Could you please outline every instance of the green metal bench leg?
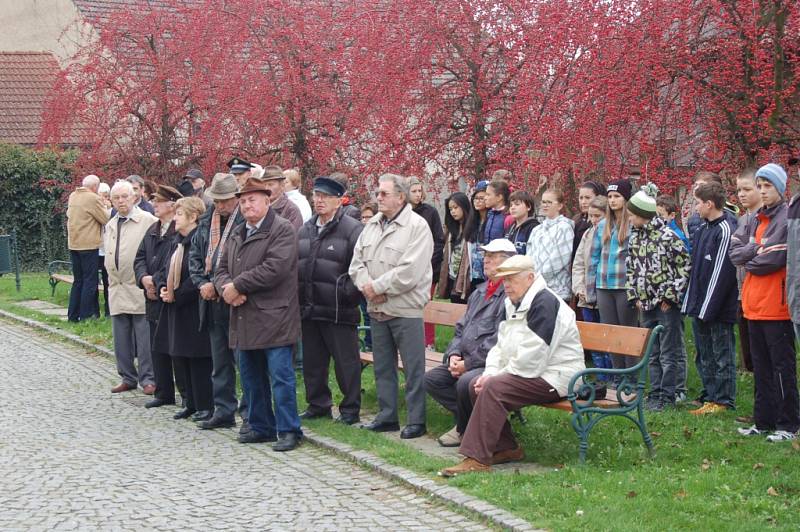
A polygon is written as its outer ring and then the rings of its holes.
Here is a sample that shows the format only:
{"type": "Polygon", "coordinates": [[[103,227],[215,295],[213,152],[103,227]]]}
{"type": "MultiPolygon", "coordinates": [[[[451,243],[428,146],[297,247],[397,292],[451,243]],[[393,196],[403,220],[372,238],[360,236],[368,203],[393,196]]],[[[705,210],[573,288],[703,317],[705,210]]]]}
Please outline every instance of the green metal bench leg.
{"type": "Polygon", "coordinates": [[[52,279],[54,278],[50,278],[49,281],[49,283],[51,287],[51,298],[54,297],[55,293],[56,286],[58,282],[59,281],[52,279]]]}
{"type": "Polygon", "coordinates": [[[638,409],[638,415],[639,421],[637,424],[640,430],[645,444],[646,444],[650,458],[654,456],[654,446],[650,435],[648,431],[647,431],[642,403],[640,402],[638,409]]]}

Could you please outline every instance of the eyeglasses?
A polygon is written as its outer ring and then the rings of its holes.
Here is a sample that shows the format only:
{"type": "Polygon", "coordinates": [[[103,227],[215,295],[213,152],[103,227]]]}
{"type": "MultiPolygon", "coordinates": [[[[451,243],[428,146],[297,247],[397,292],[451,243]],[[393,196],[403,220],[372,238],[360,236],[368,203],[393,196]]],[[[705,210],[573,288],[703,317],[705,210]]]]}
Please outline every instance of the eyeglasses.
{"type": "Polygon", "coordinates": [[[374,193],[378,197],[384,198],[390,196],[398,195],[400,193],[396,192],[388,192],[379,190],[374,193]]]}
{"type": "Polygon", "coordinates": [[[547,200],[543,200],[539,203],[541,203],[541,205],[551,205],[555,203],[554,201],[547,200]]]}

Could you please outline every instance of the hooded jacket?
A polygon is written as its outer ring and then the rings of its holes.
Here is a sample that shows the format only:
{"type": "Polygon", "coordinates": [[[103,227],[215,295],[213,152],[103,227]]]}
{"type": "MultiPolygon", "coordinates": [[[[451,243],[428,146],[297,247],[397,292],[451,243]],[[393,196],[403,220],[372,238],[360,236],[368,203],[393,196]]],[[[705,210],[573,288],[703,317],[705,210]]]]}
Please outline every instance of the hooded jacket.
{"type": "Polygon", "coordinates": [[[505,238],[514,243],[518,254],[525,255],[527,251],[529,237],[533,229],[539,225],[538,221],[534,216],[523,221],[522,224],[517,225],[516,223],[512,224],[505,236],[505,238]]]}
{"type": "Polygon", "coordinates": [[[730,213],[723,211],[723,215],[712,221],[705,220],[697,229],[692,240],[691,271],[687,293],[682,309],[683,314],[695,317],[705,322],[714,322],[735,323],[737,319],[737,284],[735,268],[728,255],[732,236],[737,226],[736,218],[730,213]]]}

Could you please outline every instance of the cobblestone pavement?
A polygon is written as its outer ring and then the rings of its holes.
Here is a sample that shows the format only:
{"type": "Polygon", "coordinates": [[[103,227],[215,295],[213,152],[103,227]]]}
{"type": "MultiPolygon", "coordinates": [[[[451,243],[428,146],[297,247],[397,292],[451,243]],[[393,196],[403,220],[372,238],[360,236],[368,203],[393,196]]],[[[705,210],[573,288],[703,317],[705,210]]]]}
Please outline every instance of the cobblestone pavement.
{"type": "Polygon", "coordinates": [[[233,431],[199,431],[191,421],[172,421],[173,408],[144,409],[145,396],[131,392],[114,396],[109,391],[118,379],[112,363],[103,357],[93,356],[36,335],[21,327],[0,321],[0,374],[5,375],[0,394],[0,530],[128,530],[257,529],[326,531],[378,529],[403,530],[478,530],[486,527],[431,501],[417,493],[307,444],[290,453],[274,453],[267,444],[243,445],[236,443],[233,431]]]}

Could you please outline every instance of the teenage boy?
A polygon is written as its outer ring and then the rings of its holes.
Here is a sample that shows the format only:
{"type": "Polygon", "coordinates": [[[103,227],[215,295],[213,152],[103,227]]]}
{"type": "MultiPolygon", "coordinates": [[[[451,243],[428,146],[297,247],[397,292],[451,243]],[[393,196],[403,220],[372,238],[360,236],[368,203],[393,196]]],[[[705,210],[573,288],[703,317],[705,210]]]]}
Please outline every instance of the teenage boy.
{"type": "MultiPolygon", "coordinates": [[[[750,168],[742,171],[737,178],[737,196],[745,212],[739,217],[737,233],[733,236],[736,240],[737,234],[744,231],[753,218],[757,216],[757,212],[762,206],[761,196],[756,185],[756,168],[750,168]]],[[[744,316],[741,301],[742,287],[746,273],[744,266],[738,265],[737,270],[737,278],[739,289],[738,324],[741,355],[740,367],[752,372],[753,368],[750,351],[748,321],[744,316]]],[[[743,235],[739,235],[740,240],[743,235]]],[[[746,241],[747,237],[742,239],[746,241]]]]}
{"type": "Polygon", "coordinates": [[[657,199],[643,189],[631,197],[627,204],[632,228],[626,264],[628,301],[640,311],[640,322],[643,327],[652,328],[659,324],[665,327],[654,345],[649,364],[651,388],[646,405],[647,410],[662,411],[665,407],[674,406],[678,373],[678,359],[685,355],[682,333],[683,329],[680,305],[688,279],[689,256],[683,243],[661,218],[657,217],[657,199]]]}
{"type": "Polygon", "coordinates": [[[713,414],[735,407],[736,380],[735,353],[733,325],[736,321],[737,284],[735,267],[728,256],[732,236],[736,228],[736,219],[724,213],[725,191],[721,184],[713,181],[697,185],[694,191],[697,212],[703,221],[696,231],[692,240],[691,269],[689,285],[682,312],[693,318],[696,350],[696,363],[703,387],[699,399],[704,404],[698,409],[690,412],[696,415],[713,414]]]}
{"type": "Polygon", "coordinates": [[[755,384],[754,423],[751,427],[738,429],[739,433],[746,436],[762,435],[769,431],[767,440],[773,442],[794,440],[800,425],[800,402],[797,385],[794,334],[786,298],[787,216],[788,208],[784,200],[787,176],[783,168],[771,162],[757,170],[756,178],[763,205],[744,231],[734,241],[731,251],[731,257],[737,265],[743,265],[747,271],[743,285],[742,302],[743,310],[748,323],[755,384]]]}
{"type": "Polygon", "coordinates": [[[538,225],[538,221],[535,217],[535,209],[533,197],[526,191],[522,190],[518,190],[510,194],[509,199],[510,203],[509,212],[514,221],[506,234],[505,238],[514,243],[518,254],[525,255],[527,250],[527,242],[533,228],[538,225]]]}
{"type": "Polygon", "coordinates": [[[672,195],[662,194],[657,197],[656,201],[657,215],[666,223],[667,227],[675,233],[680,239],[686,248],[688,253],[691,253],[691,245],[689,239],[677,223],[676,218],[679,209],[677,202],[672,195]]]}

